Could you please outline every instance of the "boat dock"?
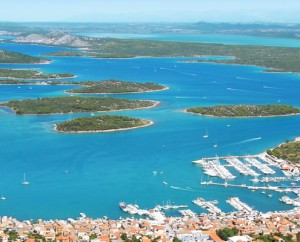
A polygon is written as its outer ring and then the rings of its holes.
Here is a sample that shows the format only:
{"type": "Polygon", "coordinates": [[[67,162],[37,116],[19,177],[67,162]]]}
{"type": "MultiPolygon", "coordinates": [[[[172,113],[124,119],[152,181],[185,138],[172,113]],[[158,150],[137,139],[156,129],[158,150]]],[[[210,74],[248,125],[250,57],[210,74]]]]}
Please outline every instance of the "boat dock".
{"type": "Polygon", "coordinates": [[[227,202],[238,211],[244,212],[247,213],[253,213],[254,211],[250,206],[243,202],[237,197],[232,197],[225,201],[227,202]]]}
{"type": "Polygon", "coordinates": [[[232,158],[225,158],[226,162],[227,162],[241,174],[244,175],[248,175],[256,177],[260,175],[261,174],[259,174],[253,170],[248,166],[240,161],[238,158],[234,157],[232,158]]]}
{"type": "Polygon", "coordinates": [[[300,186],[288,186],[290,187],[284,186],[251,186],[244,184],[230,184],[225,181],[224,183],[220,183],[209,181],[208,182],[204,181],[200,183],[202,184],[200,185],[212,185],[228,187],[233,187],[244,188],[249,189],[254,191],[259,190],[269,190],[277,192],[290,192],[294,189],[299,189],[300,187],[300,186]]]}
{"type": "Polygon", "coordinates": [[[216,160],[210,160],[206,162],[207,163],[202,165],[202,166],[204,170],[204,173],[210,176],[215,176],[219,177],[223,179],[233,179],[235,178],[224,166],[220,165],[219,160],[219,159],[214,159],[216,160]]]}
{"type": "Polygon", "coordinates": [[[179,213],[184,216],[187,217],[191,217],[192,218],[197,216],[197,214],[192,211],[193,210],[187,209],[185,210],[179,210],[179,213]]]}
{"type": "Polygon", "coordinates": [[[256,159],[257,158],[252,157],[248,157],[246,158],[245,159],[246,163],[247,162],[261,171],[265,174],[275,174],[276,172],[265,164],[263,164],[256,159]]]}
{"type": "Polygon", "coordinates": [[[216,206],[215,207],[215,203],[218,203],[218,201],[206,201],[202,198],[196,198],[198,199],[191,201],[195,204],[203,208],[207,209],[207,211],[213,214],[223,214],[222,210],[220,209],[216,206]]]}

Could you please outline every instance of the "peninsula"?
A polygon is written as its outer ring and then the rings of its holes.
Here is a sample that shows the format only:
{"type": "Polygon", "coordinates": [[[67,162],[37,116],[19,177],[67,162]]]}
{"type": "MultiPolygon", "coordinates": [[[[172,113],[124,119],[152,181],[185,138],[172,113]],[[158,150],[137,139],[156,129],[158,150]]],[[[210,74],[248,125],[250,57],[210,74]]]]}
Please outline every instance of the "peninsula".
{"type": "MultiPolygon", "coordinates": [[[[163,90],[167,89],[167,87],[157,84],[148,82],[146,83],[127,82],[123,81],[115,80],[104,80],[106,81],[94,82],[90,82],[86,84],[86,87],[75,89],[73,89],[66,92],[71,93],[85,93],[98,94],[123,93],[133,93],[150,92],[163,90]]],[[[85,82],[81,82],[82,84],[85,82]]]]}
{"type": "Polygon", "coordinates": [[[68,97],[43,98],[39,99],[26,99],[21,101],[15,100],[0,104],[2,106],[8,107],[13,109],[18,114],[47,114],[70,113],[91,112],[110,111],[148,108],[156,106],[159,103],[154,101],[131,100],[127,99],[107,98],[97,98],[91,97],[87,98],[81,97],[73,97],[68,97]]]}
{"type": "Polygon", "coordinates": [[[55,74],[48,74],[32,70],[28,69],[12,69],[0,68],[0,77],[2,78],[6,78],[25,79],[33,79],[35,80],[52,79],[71,78],[76,77],[72,74],[67,73],[55,74]]]}
{"type": "Polygon", "coordinates": [[[197,114],[205,116],[224,117],[261,117],[280,116],[284,116],[300,114],[300,109],[292,106],[284,105],[273,104],[271,105],[222,105],[210,107],[196,107],[187,109],[186,112],[191,113],[197,114]]]}
{"type": "Polygon", "coordinates": [[[291,162],[300,163],[300,141],[298,140],[297,142],[297,140],[294,142],[288,142],[280,145],[280,146],[273,149],[268,150],[267,153],[272,156],[274,156],[281,159],[287,160],[291,162]]]}
{"type": "Polygon", "coordinates": [[[51,62],[49,61],[51,60],[34,57],[27,55],[19,53],[4,50],[0,50],[0,63],[19,64],[43,64],[51,62]]]}
{"type": "Polygon", "coordinates": [[[101,132],[110,132],[126,130],[138,128],[148,126],[154,123],[152,121],[124,116],[118,116],[103,115],[99,116],[78,118],[58,124],[56,126],[55,130],[66,133],[80,133],[101,132]]]}

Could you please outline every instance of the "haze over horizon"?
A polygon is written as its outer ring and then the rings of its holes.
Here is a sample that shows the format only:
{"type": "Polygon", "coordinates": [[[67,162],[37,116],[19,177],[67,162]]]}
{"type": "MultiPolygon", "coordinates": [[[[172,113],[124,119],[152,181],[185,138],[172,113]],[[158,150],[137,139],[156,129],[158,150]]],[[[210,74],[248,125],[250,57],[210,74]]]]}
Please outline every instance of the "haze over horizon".
{"type": "Polygon", "coordinates": [[[0,21],[25,22],[196,22],[200,21],[213,22],[266,22],[289,23],[300,23],[300,2],[297,0],[264,0],[266,1],[256,0],[249,1],[229,0],[225,1],[221,0],[187,0],[183,2],[175,0],[163,0],[165,1],[154,0],[147,2],[135,0],[112,0],[108,2],[101,0],[86,0],[83,2],[79,0],[57,0],[47,1],[29,0],[25,1],[19,0],[12,0],[3,2],[0,11],[0,21]]]}

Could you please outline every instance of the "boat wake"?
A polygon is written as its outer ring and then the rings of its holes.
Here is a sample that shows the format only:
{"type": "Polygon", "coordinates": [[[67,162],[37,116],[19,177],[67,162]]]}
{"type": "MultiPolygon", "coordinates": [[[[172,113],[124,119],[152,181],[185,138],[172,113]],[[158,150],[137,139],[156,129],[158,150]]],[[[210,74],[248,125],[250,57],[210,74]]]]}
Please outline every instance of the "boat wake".
{"type": "Polygon", "coordinates": [[[161,70],[172,71],[176,71],[176,70],[169,68],[160,67],[159,69],[161,70]]]}
{"type": "Polygon", "coordinates": [[[175,96],[175,98],[180,99],[196,99],[199,97],[195,97],[183,96],[175,96]]]}
{"type": "Polygon", "coordinates": [[[192,192],[196,192],[196,190],[194,190],[191,188],[190,187],[184,188],[179,187],[175,186],[171,186],[169,187],[176,190],[180,190],[192,192]]]}
{"type": "Polygon", "coordinates": [[[279,88],[267,86],[263,86],[263,88],[268,89],[279,89],[279,88]]]}
{"type": "Polygon", "coordinates": [[[191,73],[181,72],[177,71],[177,73],[190,76],[197,76],[197,74],[191,73]]]}
{"type": "Polygon", "coordinates": [[[226,88],[227,90],[234,91],[243,91],[243,90],[231,88],[226,88]]]}
{"type": "Polygon", "coordinates": [[[255,137],[257,138],[253,138],[241,141],[236,143],[237,144],[245,143],[255,141],[260,140],[263,138],[261,137],[255,137]]]}

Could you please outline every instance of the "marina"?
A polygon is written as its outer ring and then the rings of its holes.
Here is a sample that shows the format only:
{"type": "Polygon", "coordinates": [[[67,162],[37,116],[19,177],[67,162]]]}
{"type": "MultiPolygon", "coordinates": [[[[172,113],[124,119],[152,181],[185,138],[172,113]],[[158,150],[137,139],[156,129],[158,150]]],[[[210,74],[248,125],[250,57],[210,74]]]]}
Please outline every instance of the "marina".
{"type": "Polygon", "coordinates": [[[235,178],[224,166],[220,165],[219,160],[220,159],[217,159],[213,160],[209,160],[205,163],[207,164],[203,164],[204,173],[210,176],[215,176],[219,177],[223,179],[233,179],[235,178]]]}
{"type": "Polygon", "coordinates": [[[229,198],[226,202],[227,202],[238,211],[250,214],[251,213],[255,213],[255,209],[254,211],[250,206],[243,202],[237,197],[233,197],[229,198]]]}
{"type": "Polygon", "coordinates": [[[238,158],[233,157],[231,158],[227,158],[223,159],[225,160],[241,174],[244,175],[256,176],[254,177],[261,175],[259,174],[253,170],[247,165],[241,162],[238,158]]]}
{"type": "Polygon", "coordinates": [[[217,200],[213,201],[206,201],[202,198],[198,198],[192,201],[192,202],[197,205],[203,208],[207,209],[208,212],[214,214],[223,214],[223,213],[215,204],[219,202],[217,200]]]}
{"type": "Polygon", "coordinates": [[[179,210],[179,212],[182,216],[187,217],[193,218],[197,217],[197,214],[193,212],[193,211],[189,209],[184,209],[186,210],[179,210]]]}
{"type": "Polygon", "coordinates": [[[297,206],[295,207],[300,207],[300,198],[298,197],[294,199],[291,198],[287,196],[284,196],[279,199],[279,200],[284,203],[288,205],[297,206]]]}
{"type": "Polygon", "coordinates": [[[265,174],[275,174],[275,171],[269,167],[265,164],[263,164],[256,159],[257,158],[252,157],[249,157],[245,158],[245,161],[252,165],[253,166],[257,168],[262,172],[265,174]]]}

